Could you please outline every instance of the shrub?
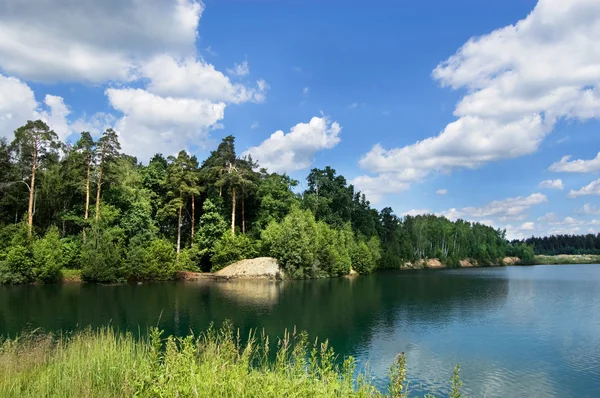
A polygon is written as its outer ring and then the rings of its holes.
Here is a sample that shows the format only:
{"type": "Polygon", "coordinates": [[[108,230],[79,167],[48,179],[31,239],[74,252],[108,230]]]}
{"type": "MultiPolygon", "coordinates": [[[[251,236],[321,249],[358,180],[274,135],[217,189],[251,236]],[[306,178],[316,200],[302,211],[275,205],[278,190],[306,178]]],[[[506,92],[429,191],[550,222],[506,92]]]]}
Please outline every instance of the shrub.
{"type": "Polygon", "coordinates": [[[284,268],[287,274],[293,278],[313,277],[316,258],[316,251],[318,243],[318,228],[314,216],[310,210],[301,210],[295,207],[284,219],[281,223],[272,222],[261,232],[261,237],[265,254],[276,258],[284,268]]]}
{"type": "Polygon", "coordinates": [[[137,235],[130,241],[122,273],[125,277],[136,280],[168,280],[174,277],[176,269],[176,255],[174,247],[168,240],[160,238],[156,238],[148,240],[147,236],[137,235]]]}
{"type": "Polygon", "coordinates": [[[35,240],[32,245],[33,263],[33,274],[37,280],[46,283],[59,281],[62,277],[61,273],[64,263],[64,258],[62,244],[57,227],[50,227],[43,238],[35,240]]]}
{"type": "Polygon", "coordinates": [[[33,263],[30,250],[26,247],[21,245],[16,245],[10,247],[6,252],[3,260],[0,264],[0,283],[7,284],[19,284],[32,282],[34,278],[33,269],[33,263]]]}
{"type": "Polygon", "coordinates": [[[227,224],[219,212],[218,208],[213,203],[209,198],[203,203],[203,213],[200,218],[198,229],[194,237],[195,244],[189,253],[190,260],[195,262],[202,270],[210,270],[210,259],[213,254],[214,245],[220,239],[227,229],[227,224]]]}
{"type": "Polygon", "coordinates": [[[352,265],[354,269],[358,272],[362,274],[366,274],[370,273],[375,269],[376,263],[367,244],[363,241],[359,241],[352,252],[352,265]]]}
{"type": "Polygon", "coordinates": [[[121,246],[122,236],[122,232],[119,228],[101,229],[97,227],[93,227],[89,231],[86,243],[82,248],[81,255],[82,269],[81,278],[86,281],[103,282],[114,282],[122,279],[122,250],[121,246]]]}
{"type": "Polygon", "coordinates": [[[255,242],[251,238],[244,234],[239,234],[235,235],[229,232],[225,232],[219,240],[215,242],[212,255],[210,259],[212,264],[211,272],[217,271],[239,260],[256,257],[258,253],[255,242]]]}

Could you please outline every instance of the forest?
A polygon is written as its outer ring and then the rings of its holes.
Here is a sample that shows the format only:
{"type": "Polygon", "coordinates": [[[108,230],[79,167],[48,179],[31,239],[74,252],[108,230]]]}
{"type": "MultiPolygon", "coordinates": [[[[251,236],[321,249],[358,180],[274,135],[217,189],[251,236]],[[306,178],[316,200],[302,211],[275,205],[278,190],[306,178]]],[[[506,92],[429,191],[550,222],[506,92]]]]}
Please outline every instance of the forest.
{"type": "Polygon", "coordinates": [[[75,143],[62,142],[42,120],[29,121],[14,132],[14,140],[0,140],[0,283],[54,282],[60,280],[67,269],[80,270],[82,280],[93,282],[173,279],[179,270],[212,272],[241,259],[265,256],[275,257],[290,278],[332,277],[348,274],[352,268],[359,273],[369,273],[378,268],[399,268],[408,263],[435,257],[450,267],[458,267],[460,259],[474,259],[483,265],[498,264],[505,255],[533,258],[533,250],[522,242],[508,243],[503,230],[461,220],[455,222],[433,215],[398,217],[389,206],[379,211],[371,206],[368,200],[331,167],[310,169],[305,190],[299,190],[297,181],[284,174],[272,173],[260,167],[257,159],[236,154],[234,136],[227,136],[203,161],[183,150],[172,156],[157,154],[146,164],[122,152],[117,132],[109,128],[98,137],[83,131],[75,143]]]}
{"type": "Polygon", "coordinates": [[[593,255],[600,255],[600,232],[599,234],[573,235],[554,235],[543,237],[531,237],[521,241],[516,240],[511,243],[516,244],[525,244],[533,247],[536,255],[557,255],[561,254],[576,255],[582,255],[586,254],[593,255]]]}

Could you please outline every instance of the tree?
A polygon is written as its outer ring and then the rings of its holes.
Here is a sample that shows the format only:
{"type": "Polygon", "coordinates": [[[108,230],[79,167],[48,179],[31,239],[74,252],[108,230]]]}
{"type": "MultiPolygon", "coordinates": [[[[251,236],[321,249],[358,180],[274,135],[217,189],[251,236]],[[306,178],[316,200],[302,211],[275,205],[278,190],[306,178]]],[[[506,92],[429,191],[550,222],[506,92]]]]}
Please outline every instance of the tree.
{"type": "Polygon", "coordinates": [[[197,187],[195,187],[196,175],[196,169],[189,155],[186,151],[180,151],[177,157],[170,156],[168,159],[169,163],[167,170],[167,179],[169,187],[169,191],[168,195],[172,198],[167,204],[164,210],[165,214],[177,214],[177,238],[176,253],[179,254],[181,247],[181,239],[182,211],[187,195],[191,193],[198,192],[197,187]]]}
{"type": "MultiPolygon", "coordinates": [[[[95,149],[96,145],[90,133],[86,131],[83,131],[73,150],[78,154],[85,173],[85,201],[84,220],[87,222],[89,215],[90,191],[91,173],[95,155],[95,149]]],[[[84,244],[86,237],[84,228],[83,237],[84,244]]]]}
{"type": "Polygon", "coordinates": [[[20,164],[26,167],[30,170],[29,177],[30,181],[29,185],[24,181],[29,190],[28,218],[27,218],[29,233],[30,237],[33,229],[33,224],[35,193],[35,184],[36,172],[49,158],[57,156],[57,151],[60,146],[57,134],[52,130],[42,120],[29,121],[23,126],[14,131],[15,138],[11,145],[13,151],[17,154],[20,164]]]}
{"type": "Polygon", "coordinates": [[[98,170],[97,181],[96,208],[95,218],[97,223],[99,221],[100,211],[101,189],[103,182],[103,175],[111,164],[119,155],[119,151],[121,147],[119,142],[117,133],[113,129],[109,128],[103,134],[96,146],[96,150],[98,161],[97,172],[98,170]]]}
{"type": "Polygon", "coordinates": [[[210,257],[213,255],[213,249],[215,244],[225,232],[227,228],[227,224],[216,207],[209,198],[204,202],[202,215],[200,219],[198,231],[195,237],[195,249],[197,252],[197,261],[200,265],[201,269],[208,270],[211,268],[209,262],[210,257]]]}

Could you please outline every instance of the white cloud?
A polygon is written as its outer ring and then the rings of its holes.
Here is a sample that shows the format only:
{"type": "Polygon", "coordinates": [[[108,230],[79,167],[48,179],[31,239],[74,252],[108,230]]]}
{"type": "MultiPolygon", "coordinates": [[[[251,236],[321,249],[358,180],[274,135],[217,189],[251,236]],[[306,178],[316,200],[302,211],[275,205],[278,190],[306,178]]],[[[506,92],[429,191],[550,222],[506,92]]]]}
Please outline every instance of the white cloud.
{"type": "Polygon", "coordinates": [[[584,120],[600,117],[600,67],[600,40],[600,2],[593,0],[540,0],[534,10],[523,20],[480,37],[472,38],[453,55],[433,70],[433,77],[452,89],[466,89],[467,93],[458,103],[454,113],[458,120],[447,125],[438,135],[401,148],[388,149],[376,144],[360,161],[361,167],[373,173],[390,174],[409,168],[422,170],[424,174],[437,170],[447,170],[460,167],[473,168],[487,162],[526,155],[536,151],[541,142],[561,118],[584,120]]]}
{"type": "Polygon", "coordinates": [[[448,220],[455,221],[460,218],[464,216],[463,212],[455,208],[451,208],[451,209],[438,213],[438,215],[446,217],[448,220]]]}
{"type": "Polygon", "coordinates": [[[258,128],[259,127],[259,123],[256,121],[252,123],[250,127],[253,130],[258,128]]]}
{"type": "Polygon", "coordinates": [[[587,173],[600,172],[600,151],[595,158],[590,160],[583,160],[581,159],[570,161],[571,156],[564,156],[560,161],[555,163],[550,166],[549,170],[557,172],[587,173]]]}
{"type": "Polygon", "coordinates": [[[412,209],[408,211],[401,214],[404,216],[415,216],[419,215],[432,214],[431,210],[427,209],[412,209]]]}
{"type": "Polygon", "coordinates": [[[62,97],[46,94],[43,104],[37,102],[33,91],[26,83],[16,78],[4,76],[0,74],[0,136],[4,136],[11,140],[15,129],[25,124],[27,120],[31,120],[40,119],[44,121],[64,140],[71,132],[67,119],[70,112],[69,108],[65,104],[62,97]]]}
{"type": "Polygon", "coordinates": [[[481,207],[466,207],[460,210],[464,213],[472,217],[505,217],[506,219],[518,217],[520,216],[531,207],[548,201],[545,195],[539,193],[535,193],[525,197],[508,198],[503,200],[492,201],[488,204],[481,207]]]}
{"type": "Polygon", "coordinates": [[[249,74],[249,66],[247,61],[244,61],[240,64],[235,64],[233,68],[229,69],[229,67],[227,70],[228,74],[232,75],[233,76],[239,76],[237,77],[245,76],[249,74]]]}
{"type": "Polygon", "coordinates": [[[257,86],[253,88],[240,84],[234,84],[221,72],[216,70],[214,66],[198,59],[188,58],[179,61],[167,55],[158,55],[141,67],[141,74],[150,81],[147,86],[148,91],[156,95],[202,99],[207,99],[213,101],[222,101],[234,103],[253,102],[263,102],[268,85],[263,79],[256,82],[257,86]]]}
{"type": "Polygon", "coordinates": [[[442,195],[442,196],[447,194],[448,192],[448,190],[446,189],[440,189],[436,191],[437,196],[438,195],[442,195]]]}
{"type": "Polygon", "coordinates": [[[176,0],[167,2],[160,0],[139,1],[135,0],[110,1],[81,0],[76,2],[64,0],[53,1],[39,0],[6,0],[0,3],[0,68],[10,74],[35,81],[82,81],[101,82],[109,80],[127,81],[136,78],[136,66],[155,53],[167,53],[177,57],[193,53],[197,32],[197,27],[203,8],[202,2],[194,0],[176,0]]]}
{"type": "Polygon", "coordinates": [[[589,203],[586,203],[578,212],[579,214],[586,215],[600,215],[600,208],[589,203]]]}
{"type": "Polygon", "coordinates": [[[564,189],[564,185],[561,179],[557,179],[555,180],[548,180],[542,181],[539,185],[540,188],[554,189],[558,189],[562,190],[564,189]]]}
{"type": "Polygon", "coordinates": [[[548,213],[538,219],[539,222],[542,222],[547,223],[555,221],[557,218],[556,214],[552,212],[550,213],[548,213]]]}
{"type": "Polygon", "coordinates": [[[578,190],[571,190],[568,196],[571,198],[576,198],[581,196],[585,196],[592,195],[600,196],[600,179],[598,179],[585,186],[578,190]]]}
{"type": "Polygon", "coordinates": [[[534,222],[526,222],[522,224],[520,228],[522,230],[530,231],[535,229],[536,227],[534,222]]]}
{"type": "Polygon", "coordinates": [[[199,99],[164,97],[139,89],[110,89],[105,90],[111,105],[125,115],[116,123],[115,128],[120,134],[123,149],[133,154],[150,157],[156,149],[169,154],[185,147],[188,142],[198,142],[205,138],[208,129],[215,126],[224,116],[225,102],[214,103],[205,99],[199,99]]]}
{"type": "Polygon", "coordinates": [[[278,130],[256,147],[249,148],[244,154],[250,154],[262,166],[272,171],[289,172],[309,168],[313,161],[315,153],[321,150],[334,148],[340,141],[341,126],[336,122],[330,122],[328,118],[324,117],[313,117],[309,123],[299,123],[291,128],[289,133],[278,130]]]}
{"type": "Polygon", "coordinates": [[[310,90],[309,87],[304,87],[302,91],[303,94],[306,95],[308,94],[310,90]]]}

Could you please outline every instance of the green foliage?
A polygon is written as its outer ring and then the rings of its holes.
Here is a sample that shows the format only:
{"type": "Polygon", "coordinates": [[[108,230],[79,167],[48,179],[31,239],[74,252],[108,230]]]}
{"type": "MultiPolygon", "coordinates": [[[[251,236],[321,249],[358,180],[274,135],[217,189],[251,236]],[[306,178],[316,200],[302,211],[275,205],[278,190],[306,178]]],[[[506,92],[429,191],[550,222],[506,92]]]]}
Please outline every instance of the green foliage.
{"type": "Polygon", "coordinates": [[[214,245],[211,256],[212,272],[218,271],[226,266],[243,259],[255,258],[258,254],[257,245],[250,237],[244,234],[240,234],[234,235],[227,231],[222,236],[214,245]]]}
{"type": "Polygon", "coordinates": [[[61,270],[64,266],[65,260],[62,243],[60,239],[59,231],[55,226],[48,230],[43,238],[35,240],[32,245],[33,263],[33,273],[37,281],[46,282],[55,282],[61,280],[61,270]]]}
{"type": "Polygon", "coordinates": [[[369,247],[365,242],[361,240],[356,245],[352,253],[352,265],[354,269],[358,272],[362,274],[368,274],[372,272],[375,268],[377,263],[374,258],[369,247]]]}
{"type": "Polygon", "coordinates": [[[79,269],[81,266],[81,256],[82,242],[80,236],[71,236],[61,240],[64,265],[65,268],[74,269],[79,269]]]}
{"type": "Polygon", "coordinates": [[[277,259],[284,268],[287,274],[293,278],[299,278],[312,277],[316,275],[318,270],[316,262],[316,251],[318,243],[318,229],[316,221],[313,214],[308,210],[302,210],[295,208],[279,223],[275,222],[271,222],[262,233],[261,236],[265,253],[277,259]]]}
{"type": "MultiPolygon", "coordinates": [[[[0,397],[20,397],[196,397],[318,397],[404,398],[408,396],[406,380],[406,360],[404,354],[398,356],[389,373],[388,395],[381,393],[371,384],[369,374],[362,370],[356,370],[357,364],[351,356],[339,362],[327,341],[310,340],[307,333],[284,332],[283,337],[272,340],[268,336],[251,333],[247,341],[241,342],[231,324],[226,322],[219,330],[212,327],[198,337],[163,337],[163,332],[154,327],[145,338],[116,332],[111,327],[56,336],[24,335],[0,343],[0,397]],[[275,342],[276,352],[270,352],[271,342],[275,342]]],[[[453,398],[459,398],[459,380],[452,378],[453,398]]]]}
{"type": "Polygon", "coordinates": [[[123,246],[123,231],[119,228],[109,228],[105,229],[94,227],[88,230],[86,243],[82,247],[81,255],[82,269],[81,276],[84,281],[108,283],[115,282],[123,278],[122,272],[123,246]]]}
{"type": "Polygon", "coordinates": [[[31,257],[31,253],[29,248],[21,245],[14,245],[7,250],[2,261],[0,261],[0,283],[9,284],[19,284],[32,282],[34,280],[33,267],[33,261],[31,257]]]}
{"type": "Polygon", "coordinates": [[[457,364],[454,369],[453,371],[453,375],[451,380],[452,390],[449,396],[451,398],[459,398],[463,395],[460,392],[460,387],[461,389],[463,383],[460,379],[460,364],[457,364]]]}
{"type": "Polygon", "coordinates": [[[177,257],[172,243],[165,239],[160,238],[156,238],[148,240],[148,236],[139,235],[131,240],[124,263],[124,267],[122,271],[129,279],[138,280],[168,280],[173,278],[177,269],[177,257]]]}
{"type": "Polygon", "coordinates": [[[392,398],[408,398],[408,392],[406,378],[406,357],[404,353],[400,353],[402,354],[397,355],[394,362],[390,368],[388,372],[388,376],[389,380],[388,388],[389,396],[392,398]]]}
{"type": "Polygon", "coordinates": [[[507,255],[513,257],[517,257],[521,260],[518,262],[523,265],[531,265],[535,264],[534,248],[530,245],[523,243],[519,243],[513,242],[508,248],[507,255]]]}
{"type": "Polygon", "coordinates": [[[206,270],[210,270],[210,258],[214,253],[214,246],[218,240],[222,237],[227,228],[227,224],[217,208],[209,198],[204,202],[202,215],[200,218],[198,230],[195,235],[195,244],[190,254],[200,268],[206,270]]]}

